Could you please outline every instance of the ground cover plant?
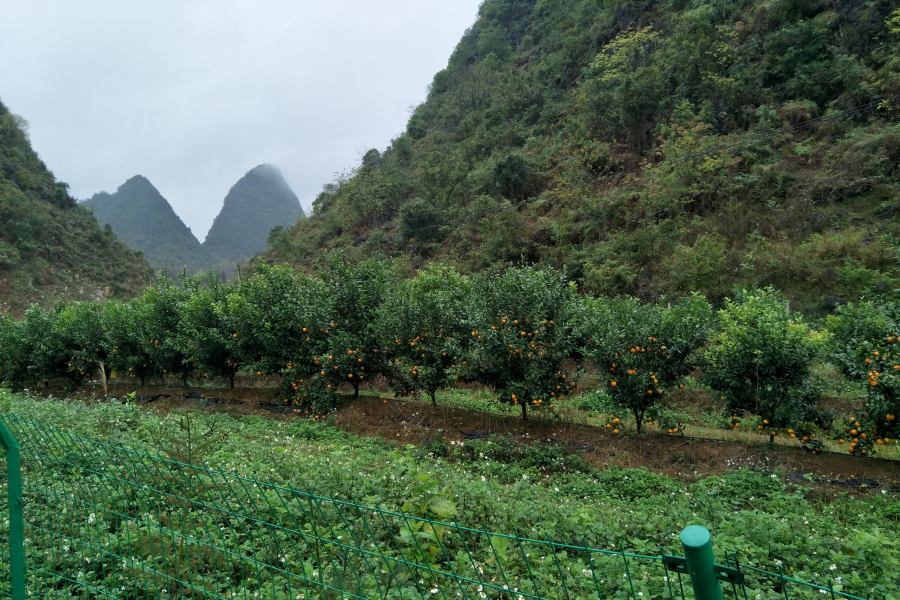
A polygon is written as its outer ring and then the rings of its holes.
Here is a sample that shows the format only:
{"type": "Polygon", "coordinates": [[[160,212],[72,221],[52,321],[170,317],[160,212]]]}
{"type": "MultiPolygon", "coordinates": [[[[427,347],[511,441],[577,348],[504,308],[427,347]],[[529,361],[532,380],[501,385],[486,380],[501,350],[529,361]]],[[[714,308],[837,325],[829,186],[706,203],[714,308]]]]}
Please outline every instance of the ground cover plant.
{"type": "MultiPolygon", "coordinates": [[[[391,510],[454,517],[461,525],[580,545],[616,549],[620,544],[639,553],[656,554],[660,545],[677,549],[677,534],[686,524],[701,524],[711,529],[720,560],[724,549],[735,550],[742,562],[778,571],[779,564],[793,577],[825,583],[831,577],[846,593],[897,598],[898,553],[890,532],[896,519],[896,497],[878,493],[820,495],[813,487],[788,483],[777,473],[743,470],[699,480],[674,479],[639,469],[598,471],[557,449],[493,439],[450,445],[437,440],[420,448],[404,448],[376,439],[359,438],[323,423],[178,411],[157,414],[132,405],[109,402],[93,405],[35,399],[0,391],[0,412],[88,438],[178,460],[190,457],[195,464],[244,477],[391,510]]],[[[77,527],[105,547],[133,552],[136,544],[146,544],[137,564],[167,572],[178,553],[150,552],[148,548],[162,549],[163,540],[151,541],[161,521],[178,523],[181,518],[173,507],[157,506],[117,524],[85,513],[77,527]]],[[[80,574],[77,582],[109,590],[148,584],[127,579],[117,565],[90,564],[97,559],[79,550],[73,545],[33,556],[49,573],[80,574]]],[[[635,564],[634,588],[650,598],[666,589],[661,572],[635,564]]],[[[611,592],[629,593],[621,564],[595,565],[611,592]]],[[[585,564],[577,554],[556,553],[576,590],[585,564]]],[[[542,577],[554,580],[558,566],[535,556],[530,566],[542,577]]],[[[291,569],[311,573],[312,569],[293,553],[286,554],[291,569]]],[[[202,510],[190,518],[191,528],[209,527],[202,510]]],[[[404,526],[402,520],[386,524],[400,540],[404,526]]],[[[259,553],[251,537],[234,540],[259,553]]],[[[92,478],[82,478],[73,491],[89,488],[92,478]]],[[[447,566],[455,559],[436,555],[434,561],[447,566]]],[[[422,546],[400,544],[412,553],[422,546]]],[[[489,560],[482,564],[486,574],[493,568],[489,560]]],[[[758,589],[769,597],[773,589],[758,589]]],[[[226,581],[209,573],[213,581],[226,581]]]]}

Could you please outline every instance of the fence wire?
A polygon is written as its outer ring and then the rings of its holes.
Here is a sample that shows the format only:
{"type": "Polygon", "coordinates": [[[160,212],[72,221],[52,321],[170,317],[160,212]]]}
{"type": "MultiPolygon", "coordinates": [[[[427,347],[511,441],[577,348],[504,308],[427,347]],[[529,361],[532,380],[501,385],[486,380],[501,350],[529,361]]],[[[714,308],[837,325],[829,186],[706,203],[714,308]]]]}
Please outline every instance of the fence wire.
{"type": "MultiPolygon", "coordinates": [[[[21,447],[26,583],[28,598],[204,598],[257,600],[346,599],[487,599],[520,600],[694,598],[689,577],[674,570],[663,554],[650,556],[593,547],[588,540],[552,541],[440,521],[350,499],[329,498],[253,479],[109,445],[5,414],[0,416],[21,447]]],[[[735,559],[727,565],[739,569],[744,582],[729,587],[737,600],[823,598],[822,589],[833,598],[862,599],[738,564],[735,559]]],[[[2,506],[5,515],[0,532],[4,559],[18,550],[9,546],[7,474],[3,468],[2,506]]],[[[11,597],[9,559],[0,561],[0,594],[11,597]]]]}

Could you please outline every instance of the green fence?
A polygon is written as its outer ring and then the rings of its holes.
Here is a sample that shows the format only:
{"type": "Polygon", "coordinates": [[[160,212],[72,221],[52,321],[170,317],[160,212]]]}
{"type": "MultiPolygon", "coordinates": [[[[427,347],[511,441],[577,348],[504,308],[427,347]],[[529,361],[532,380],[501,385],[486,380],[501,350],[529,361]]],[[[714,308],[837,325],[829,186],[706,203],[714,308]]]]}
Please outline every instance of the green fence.
{"type": "Polygon", "coordinates": [[[716,566],[707,530],[693,525],[682,532],[684,558],[663,552],[651,557],[597,546],[597,541],[536,539],[513,533],[497,533],[359,503],[352,499],[329,498],[105,444],[0,413],[0,439],[7,455],[2,505],[10,510],[0,541],[0,593],[11,598],[175,598],[268,599],[357,598],[524,599],[687,598],[717,600],[724,595],[742,599],[858,598],[835,590],[830,582],[817,586],[726,559],[716,566]]]}

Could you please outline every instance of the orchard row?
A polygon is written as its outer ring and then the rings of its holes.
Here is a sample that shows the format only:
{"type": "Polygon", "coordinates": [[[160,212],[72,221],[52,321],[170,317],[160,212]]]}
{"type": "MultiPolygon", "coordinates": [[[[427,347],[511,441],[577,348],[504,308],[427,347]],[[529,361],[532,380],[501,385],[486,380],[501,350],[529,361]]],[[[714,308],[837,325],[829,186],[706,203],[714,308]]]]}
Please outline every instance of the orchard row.
{"type": "Polygon", "coordinates": [[[895,348],[900,319],[898,306],[867,303],[842,307],[817,330],[792,313],[774,290],[742,291],[717,311],[700,295],[687,296],[669,304],[646,304],[632,298],[583,298],[555,271],[508,267],[466,277],[449,268],[433,266],[411,279],[393,278],[388,264],[375,260],[354,264],[336,253],[318,276],[297,275],[288,268],[260,265],[253,276],[231,284],[183,277],[177,285],[165,279],[130,303],[61,303],[50,309],[30,308],[22,319],[0,318],[0,382],[14,390],[60,380],[72,391],[96,375],[183,381],[183,385],[220,378],[232,383],[239,373],[282,375],[282,398],[299,413],[318,418],[337,406],[340,388],[358,391],[361,384],[384,376],[399,396],[435,397],[435,391],[469,381],[492,387],[498,401],[519,406],[524,419],[530,411],[551,411],[576,390],[579,376],[588,369],[598,374],[616,405],[632,413],[639,433],[642,422],[664,419],[664,400],[698,369],[706,385],[721,395],[737,426],[743,413],[760,416],[767,427],[791,428],[801,434],[808,423],[832,423],[816,406],[821,393],[810,367],[817,357],[833,364],[849,379],[864,382],[865,409],[841,433],[852,452],[871,455],[877,446],[900,432],[893,415],[900,413],[900,353],[895,348]]]}

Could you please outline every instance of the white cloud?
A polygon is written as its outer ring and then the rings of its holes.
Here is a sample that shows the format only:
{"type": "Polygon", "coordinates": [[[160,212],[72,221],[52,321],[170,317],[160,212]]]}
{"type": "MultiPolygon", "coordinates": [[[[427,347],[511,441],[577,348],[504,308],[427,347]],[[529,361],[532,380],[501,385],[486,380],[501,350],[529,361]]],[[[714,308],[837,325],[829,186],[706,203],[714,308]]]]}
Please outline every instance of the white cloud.
{"type": "Polygon", "coordinates": [[[83,199],[100,190],[113,191],[135,173],[148,177],[202,240],[229,189],[248,169],[266,161],[278,165],[306,208],[332,175],[356,162],[362,148],[381,148],[405,128],[408,106],[424,100],[426,86],[446,62],[465,29],[475,21],[479,0],[336,0],[313,2],[306,0],[169,0],[149,2],[42,0],[4,0],[0,31],[0,96],[9,109],[29,120],[33,145],[58,178],[70,184],[73,196],[83,199]]]}

